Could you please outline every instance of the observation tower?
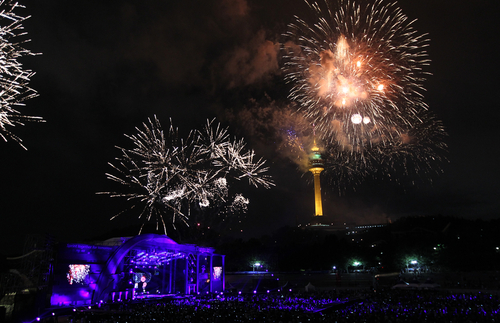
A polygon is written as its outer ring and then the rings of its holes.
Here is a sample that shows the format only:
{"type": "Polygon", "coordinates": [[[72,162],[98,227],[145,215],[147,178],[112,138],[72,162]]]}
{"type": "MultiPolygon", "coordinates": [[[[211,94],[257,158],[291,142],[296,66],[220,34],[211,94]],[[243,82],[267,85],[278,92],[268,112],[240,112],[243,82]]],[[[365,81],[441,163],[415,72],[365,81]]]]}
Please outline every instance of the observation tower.
{"type": "Polygon", "coordinates": [[[319,148],[316,143],[316,141],[314,138],[314,142],[309,159],[309,170],[314,176],[315,205],[315,213],[313,217],[313,221],[315,224],[319,224],[322,222],[323,216],[322,202],[321,191],[320,174],[324,169],[324,162],[320,153],[319,148]]]}

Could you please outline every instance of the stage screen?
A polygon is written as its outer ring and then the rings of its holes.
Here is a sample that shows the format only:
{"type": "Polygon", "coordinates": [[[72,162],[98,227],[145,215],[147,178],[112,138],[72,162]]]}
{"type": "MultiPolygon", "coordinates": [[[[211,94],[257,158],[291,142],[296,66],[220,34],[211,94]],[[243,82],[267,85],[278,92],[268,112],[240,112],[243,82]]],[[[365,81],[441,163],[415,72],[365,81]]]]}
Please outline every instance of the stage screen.
{"type": "Polygon", "coordinates": [[[88,284],[88,277],[90,270],[90,265],[80,264],[69,264],[69,269],[66,275],[68,282],[70,285],[77,284],[88,284]]]}
{"type": "Polygon", "coordinates": [[[218,281],[221,280],[222,276],[222,267],[216,266],[218,267],[213,267],[213,279],[214,281],[218,281]]]}

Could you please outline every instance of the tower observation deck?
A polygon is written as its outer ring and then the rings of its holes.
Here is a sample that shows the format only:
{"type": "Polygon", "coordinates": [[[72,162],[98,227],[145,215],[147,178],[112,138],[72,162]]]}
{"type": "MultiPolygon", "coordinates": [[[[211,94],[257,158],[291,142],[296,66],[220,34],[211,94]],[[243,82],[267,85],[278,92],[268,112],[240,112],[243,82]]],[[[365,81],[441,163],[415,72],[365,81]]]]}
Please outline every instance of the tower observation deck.
{"type": "Polygon", "coordinates": [[[319,149],[316,144],[316,142],[314,139],[314,144],[311,150],[311,153],[309,159],[309,170],[314,176],[315,205],[315,212],[314,219],[320,219],[316,217],[322,217],[323,215],[322,203],[321,192],[320,173],[324,170],[324,162],[320,153],[319,149]]]}

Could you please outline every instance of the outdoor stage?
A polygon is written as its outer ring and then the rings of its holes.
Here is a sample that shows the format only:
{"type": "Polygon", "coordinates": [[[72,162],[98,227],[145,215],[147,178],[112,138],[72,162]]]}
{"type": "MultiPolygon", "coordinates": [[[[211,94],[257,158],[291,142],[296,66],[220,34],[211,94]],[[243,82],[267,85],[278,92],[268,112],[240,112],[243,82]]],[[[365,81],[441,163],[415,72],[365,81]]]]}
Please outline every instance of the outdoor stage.
{"type": "Polygon", "coordinates": [[[179,297],[201,293],[222,292],[225,286],[224,256],[215,254],[213,248],[205,248],[192,245],[185,245],[179,244],[164,235],[149,234],[128,238],[116,238],[92,244],[63,244],[58,251],[57,262],[54,267],[53,282],[50,305],[54,306],[73,305],[88,305],[109,302],[139,299],[179,297]]]}

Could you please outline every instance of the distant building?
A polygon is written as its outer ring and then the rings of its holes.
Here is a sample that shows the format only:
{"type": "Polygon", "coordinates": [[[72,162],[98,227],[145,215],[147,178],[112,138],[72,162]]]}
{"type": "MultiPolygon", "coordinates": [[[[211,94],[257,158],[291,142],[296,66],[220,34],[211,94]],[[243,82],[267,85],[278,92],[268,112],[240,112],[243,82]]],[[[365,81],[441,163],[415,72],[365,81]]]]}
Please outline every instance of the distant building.
{"type": "Polygon", "coordinates": [[[373,229],[380,228],[387,226],[387,224],[366,224],[360,225],[344,223],[342,224],[334,225],[334,223],[326,224],[315,224],[309,223],[305,225],[301,225],[299,226],[305,229],[318,231],[335,233],[339,235],[356,235],[361,234],[373,229]]]}

